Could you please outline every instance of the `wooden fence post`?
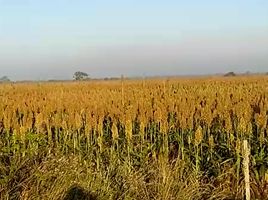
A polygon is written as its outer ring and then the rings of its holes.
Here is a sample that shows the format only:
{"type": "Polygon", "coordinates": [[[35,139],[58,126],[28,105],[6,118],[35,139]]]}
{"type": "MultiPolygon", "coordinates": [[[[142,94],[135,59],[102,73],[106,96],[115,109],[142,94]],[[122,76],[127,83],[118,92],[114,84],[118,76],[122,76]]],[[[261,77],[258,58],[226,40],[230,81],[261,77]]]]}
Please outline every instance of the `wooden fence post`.
{"type": "Polygon", "coordinates": [[[243,167],[245,182],[246,198],[246,200],[250,200],[250,183],[249,166],[249,162],[250,162],[249,158],[250,154],[250,150],[248,145],[248,141],[246,140],[244,140],[243,145],[243,155],[244,153],[243,158],[244,156],[243,161],[243,167]]]}

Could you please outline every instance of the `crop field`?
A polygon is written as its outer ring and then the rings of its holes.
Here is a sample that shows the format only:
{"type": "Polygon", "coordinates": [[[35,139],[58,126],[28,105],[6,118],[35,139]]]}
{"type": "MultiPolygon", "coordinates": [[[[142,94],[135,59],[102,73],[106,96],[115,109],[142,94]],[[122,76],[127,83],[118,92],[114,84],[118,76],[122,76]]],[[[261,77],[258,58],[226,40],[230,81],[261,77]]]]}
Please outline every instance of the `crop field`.
{"type": "Polygon", "coordinates": [[[73,82],[59,83],[9,83],[0,85],[0,199],[36,200],[43,199],[132,199],[182,200],[187,199],[245,199],[245,186],[243,141],[247,140],[250,146],[249,167],[251,199],[267,199],[268,192],[268,76],[240,77],[182,78],[158,79],[73,82]]]}

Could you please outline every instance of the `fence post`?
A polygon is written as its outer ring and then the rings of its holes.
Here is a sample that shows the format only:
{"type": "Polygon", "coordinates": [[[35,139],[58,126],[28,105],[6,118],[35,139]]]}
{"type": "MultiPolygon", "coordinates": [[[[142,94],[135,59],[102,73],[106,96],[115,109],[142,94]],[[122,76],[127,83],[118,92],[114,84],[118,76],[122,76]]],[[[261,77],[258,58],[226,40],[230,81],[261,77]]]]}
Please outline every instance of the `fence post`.
{"type": "Polygon", "coordinates": [[[250,162],[249,158],[250,154],[250,150],[248,145],[248,141],[246,140],[244,140],[243,145],[243,155],[244,153],[243,158],[244,156],[243,161],[243,168],[245,180],[246,199],[246,200],[250,200],[250,183],[249,166],[249,162],[250,162]]]}

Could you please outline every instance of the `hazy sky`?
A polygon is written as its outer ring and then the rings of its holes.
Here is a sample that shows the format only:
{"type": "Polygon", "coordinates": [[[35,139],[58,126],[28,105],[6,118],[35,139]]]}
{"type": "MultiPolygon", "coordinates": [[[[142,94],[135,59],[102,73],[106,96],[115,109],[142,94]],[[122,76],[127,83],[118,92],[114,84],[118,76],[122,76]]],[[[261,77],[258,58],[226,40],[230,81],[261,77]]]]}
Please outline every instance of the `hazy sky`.
{"type": "Polygon", "coordinates": [[[0,0],[0,76],[6,75],[15,80],[24,79],[37,79],[70,78],[74,72],[79,70],[87,72],[95,77],[129,75],[151,75],[194,74],[215,73],[229,71],[243,72],[248,70],[257,72],[268,71],[268,0],[143,0],[0,0]]]}

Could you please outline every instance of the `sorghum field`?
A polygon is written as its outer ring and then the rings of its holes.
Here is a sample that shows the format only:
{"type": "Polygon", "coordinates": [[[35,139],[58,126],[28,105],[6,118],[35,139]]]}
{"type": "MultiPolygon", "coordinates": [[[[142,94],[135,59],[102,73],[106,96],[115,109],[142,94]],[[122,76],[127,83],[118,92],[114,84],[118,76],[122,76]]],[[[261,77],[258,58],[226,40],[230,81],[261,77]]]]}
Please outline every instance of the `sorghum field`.
{"type": "Polygon", "coordinates": [[[268,195],[268,91],[268,76],[253,76],[251,77],[226,77],[178,79],[99,81],[55,83],[34,83],[0,84],[0,199],[68,199],[102,199],[106,200],[131,199],[183,200],[188,199],[245,199],[245,194],[243,141],[247,140],[250,146],[249,169],[251,199],[266,199],[268,195]]]}

